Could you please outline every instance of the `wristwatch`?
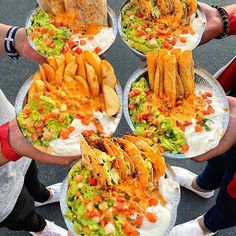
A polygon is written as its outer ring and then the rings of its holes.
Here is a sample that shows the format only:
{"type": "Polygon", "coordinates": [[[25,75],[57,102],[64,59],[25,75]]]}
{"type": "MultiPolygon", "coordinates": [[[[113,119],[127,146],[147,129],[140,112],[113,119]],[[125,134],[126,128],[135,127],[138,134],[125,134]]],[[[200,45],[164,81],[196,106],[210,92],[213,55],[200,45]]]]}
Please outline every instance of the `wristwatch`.
{"type": "Polygon", "coordinates": [[[20,56],[15,47],[15,38],[17,30],[21,28],[14,26],[16,27],[11,27],[7,32],[4,43],[6,53],[10,58],[14,59],[18,59],[19,57],[20,56]]]}

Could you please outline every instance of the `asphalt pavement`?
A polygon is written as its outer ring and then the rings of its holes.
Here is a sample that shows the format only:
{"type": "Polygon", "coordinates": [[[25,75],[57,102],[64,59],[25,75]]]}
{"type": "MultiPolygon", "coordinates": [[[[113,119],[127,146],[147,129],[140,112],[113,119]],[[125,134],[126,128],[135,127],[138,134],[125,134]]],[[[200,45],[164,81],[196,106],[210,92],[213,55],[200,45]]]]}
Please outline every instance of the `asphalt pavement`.
{"type": "MultiPolygon", "coordinates": [[[[236,37],[231,37],[220,40],[214,40],[207,44],[199,47],[194,50],[194,54],[195,64],[205,69],[209,72],[213,74],[233,57],[236,55],[236,37]]],[[[31,61],[21,58],[18,60],[12,60],[7,57],[0,57],[0,87],[6,95],[9,100],[13,103],[20,87],[29,76],[36,71],[38,66],[31,61]]],[[[137,68],[145,63],[140,61],[126,46],[121,40],[119,35],[117,35],[116,41],[106,54],[106,58],[111,62],[115,70],[118,79],[123,87],[130,76],[137,68]]],[[[176,224],[185,222],[200,216],[214,205],[217,193],[210,200],[204,200],[187,190],[181,189],[181,201],[178,210],[178,216],[176,224]]],[[[0,0],[0,22],[6,24],[24,26],[28,12],[34,7],[36,1],[18,0],[0,0]]],[[[49,185],[63,180],[68,172],[68,168],[42,164],[38,163],[40,180],[46,185],[49,185]]],[[[60,226],[65,227],[64,221],[60,211],[59,204],[55,204],[48,206],[44,206],[36,210],[47,219],[53,221],[60,226]]],[[[205,165],[197,163],[190,160],[167,160],[172,165],[176,165],[185,167],[199,174],[205,165]]],[[[118,136],[122,135],[126,132],[130,131],[124,117],[121,122],[115,135],[118,136]]],[[[0,229],[0,236],[17,236],[30,235],[25,232],[11,232],[6,229],[0,229]]],[[[109,4],[118,15],[119,9],[123,2],[122,0],[108,0],[109,4]]],[[[219,236],[231,236],[236,235],[236,228],[231,228],[216,234],[219,236]]],[[[235,3],[233,0],[229,1],[212,0],[210,1],[202,1],[210,5],[213,4],[223,5],[235,3]]]]}

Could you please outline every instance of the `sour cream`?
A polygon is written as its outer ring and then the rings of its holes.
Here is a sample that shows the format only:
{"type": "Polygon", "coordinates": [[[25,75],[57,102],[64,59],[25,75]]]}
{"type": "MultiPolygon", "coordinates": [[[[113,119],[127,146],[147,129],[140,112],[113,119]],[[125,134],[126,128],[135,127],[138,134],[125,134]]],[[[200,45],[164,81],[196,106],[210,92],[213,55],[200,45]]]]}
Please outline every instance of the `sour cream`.
{"type": "Polygon", "coordinates": [[[191,24],[192,28],[195,33],[194,35],[188,34],[182,34],[181,36],[188,39],[186,43],[182,43],[179,39],[177,42],[174,47],[175,48],[180,48],[183,50],[191,50],[195,48],[198,44],[199,43],[204,30],[204,26],[205,22],[201,17],[195,17],[193,16],[191,20],[191,24]]]}
{"type": "MultiPolygon", "coordinates": [[[[219,143],[224,133],[223,124],[223,118],[225,113],[225,109],[224,108],[218,97],[214,96],[214,92],[213,95],[210,99],[212,100],[211,106],[215,109],[215,113],[214,114],[205,116],[207,118],[211,120],[212,122],[209,121],[207,124],[211,129],[210,131],[206,131],[204,128],[202,131],[198,132],[195,131],[196,120],[194,118],[192,121],[192,125],[186,127],[185,131],[185,135],[187,142],[190,147],[190,148],[185,154],[186,157],[192,157],[200,155],[216,147],[219,143]]],[[[206,88],[205,88],[198,86],[195,90],[195,94],[197,95],[200,93],[209,92],[209,88],[207,91],[206,88]]]]}
{"type": "Polygon", "coordinates": [[[157,218],[158,218],[156,223],[151,223],[144,217],[143,223],[142,227],[138,230],[142,236],[160,236],[164,234],[170,226],[172,220],[173,214],[176,214],[175,209],[173,207],[175,201],[178,201],[175,199],[179,191],[179,184],[171,179],[170,178],[166,178],[162,176],[159,181],[159,190],[160,192],[167,202],[167,203],[164,207],[160,204],[156,205],[158,206],[150,207],[146,211],[151,212],[157,214],[157,218]]]}
{"type": "Polygon", "coordinates": [[[104,51],[109,48],[109,47],[113,42],[115,40],[115,36],[112,28],[103,28],[95,35],[94,35],[92,40],[90,40],[86,38],[82,38],[77,35],[73,35],[72,37],[73,41],[76,41],[85,40],[87,44],[83,45],[78,46],[83,50],[89,50],[93,51],[98,47],[103,51],[104,51]]]}
{"type": "MultiPolygon", "coordinates": [[[[52,141],[49,144],[52,153],[51,154],[59,156],[68,156],[81,155],[80,144],[80,142],[81,132],[85,130],[92,130],[96,131],[97,130],[95,126],[92,122],[88,125],[86,125],[82,124],[81,120],[76,118],[71,124],[71,126],[75,127],[75,129],[71,134],[70,132],[69,138],[64,140],[60,138],[52,141]]],[[[119,121],[119,117],[109,117],[107,114],[99,112],[95,112],[94,114],[94,118],[96,118],[100,121],[103,126],[106,137],[112,135],[115,131],[118,125],[119,121]]]]}

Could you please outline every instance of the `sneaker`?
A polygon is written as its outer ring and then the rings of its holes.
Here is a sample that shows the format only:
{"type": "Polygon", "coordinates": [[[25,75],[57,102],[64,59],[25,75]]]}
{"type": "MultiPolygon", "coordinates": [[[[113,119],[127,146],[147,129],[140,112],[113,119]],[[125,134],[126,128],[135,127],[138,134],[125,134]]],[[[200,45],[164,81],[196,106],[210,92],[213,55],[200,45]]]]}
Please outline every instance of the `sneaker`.
{"type": "Polygon", "coordinates": [[[210,191],[204,192],[195,190],[192,186],[193,179],[197,176],[196,174],[188,170],[181,167],[173,166],[171,166],[171,167],[175,173],[179,182],[180,186],[181,186],[190,190],[195,193],[204,198],[209,198],[213,196],[214,195],[214,191],[210,191]]]}
{"type": "Polygon", "coordinates": [[[216,234],[218,232],[214,233],[204,233],[204,232],[200,226],[198,222],[198,219],[203,216],[201,216],[196,219],[179,225],[175,226],[170,233],[170,235],[168,236],[190,236],[188,235],[195,236],[211,236],[216,234]]]}
{"type": "Polygon", "coordinates": [[[47,187],[47,189],[50,189],[51,190],[51,194],[52,194],[50,198],[46,201],[42,203],[38,202],[35,202],[35,207],[39,207],[45,205],[57,202],[59,202],[60,198],[60,191],[62,183],[56,183],[58,184],[54,184],[47,187]]]}
{"type": "Polygon", "coordinates": [[[61,227],[55,224],[54,223],[47,220],[46,219],[46,224],[47,224],[43,231],[40,233],[30,232],[31,235],[36,236],[68,236],[68,231],[61,227]]]}

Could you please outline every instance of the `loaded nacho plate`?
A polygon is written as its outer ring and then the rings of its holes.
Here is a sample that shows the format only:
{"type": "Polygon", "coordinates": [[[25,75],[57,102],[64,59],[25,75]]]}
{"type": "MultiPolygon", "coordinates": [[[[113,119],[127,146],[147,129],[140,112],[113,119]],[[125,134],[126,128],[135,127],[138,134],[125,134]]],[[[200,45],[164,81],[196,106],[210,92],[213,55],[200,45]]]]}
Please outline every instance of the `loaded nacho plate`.
{"type": "Polygon", "coordinates": [[[147,57],[147,66],[142,67],[132,74],[125,87],[124,94],[124,115],[132,131],[136,134],[149,138],[153,144],[158,144],[165,157],[178,158],[189,158],[203,154],[217,146],[227,128],[229,119],[229,110],[227,98],[220,84],[206,71],[193,65],[192,57],[190,51],[183,51],[175,50],[171,52],[163,51],[149,53],[147,57]],[[181,52],[181,56],[177,55],[181,52]]]}
{"type": "Polygon", "coordinates": [[[72,50],[79,54],[84,50],[90,50],[95,52],[100,55],[104,53],[112,44],[116,38],[117,28],[116,16],[113,10],[107,5],[102,8],[98,8],[97,5],[100,2],[104,3],[104,0],[95,1],[96,4],[88,3],[82,1],[77,3],[77,9],[74,4],[68,0],[61,3],[62,9],[54,9],[53,7],[49,8],[40,2],[46,2],[37,0],[39,1],[41,8],[37,5],[29,14],[26,20],[25,29],[26,27],[29,41],[31,47],[43,56],[50,56],[59,55],[63,52],[66,52],[72,50]],[[84,8],[86,10],[80,14],[76,12],[84,8]],[[90,11],[90,13],[86,14],[86,11],[90,11]],[[66,3],[68,7],[64,7],[66,3]],[[83,17],[85,13],[87,17],[83,17]]]}
{"type": "Polygon", "coordinates": [[[122,90],[111,65],[108,61],[100,59],[96,53],[89,51],[84,51],[81,55],[68,53],[67,54],[48,58],[48,62],[39,66],[39,70],[24,83],[17,96],[15,105],[18,124],[24,136],[37,148],[50,154],[61,156],[80,155],[80,133],[85,130],[93,130],[101,135],[110,136],[114,133],[120,121],[122,114],[122,90]]]}
{"type": "Polygon", "coordinates": [[[179,0],[159,1],[143,0],[139,1],[135,0],[130,0],[125,2],[121,8],[118,20],[118,30],[125,44],[137,55],[142,58],[145,58],[146,53],[163,48],[170,50],[174,48],[180,48],[185,50],[189,49],[190,50],[194,49],[199,43],[205,29],[206,21],[205,14],[195,0],[187,0],[189,1],[179,0]]]}
{"type": "Polygon", "coordinates": [[[107,139],[103,139],[90,134],[81,142],[82,160],[73,166],[64,182],[61,189],[60,207],[67,226],[72,235],[142,235],[149,236],[153,235],[162,236],[168,236],[175,223],[177,212],[177,208],[180,198],[180,192],[179,185],[173,172],[165,163],[159,151],[151,148],[146,141],[131,135],[127,135],[121,138],[107,139]]]}

